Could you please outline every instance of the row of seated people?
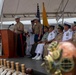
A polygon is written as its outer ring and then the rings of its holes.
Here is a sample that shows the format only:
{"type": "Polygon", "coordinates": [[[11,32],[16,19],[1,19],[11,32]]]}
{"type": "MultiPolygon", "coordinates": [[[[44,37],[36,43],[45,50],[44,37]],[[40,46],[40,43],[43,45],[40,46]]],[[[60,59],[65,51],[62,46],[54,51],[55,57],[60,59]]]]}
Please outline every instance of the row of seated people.
{"type": "Polygon", "coordinates": [[[64,23],[64,28],[62,25],[58,25],[57,29],[58,33],[59,34],[56,34],[55,27],[56,26],[51,25],[50,27],[46,27],[45,25],[44,29],[44,33],[45,32],[42,38],[42,40],[32,45],[31,52],[30,52],[32,56],[32,60],[33,59],[39,60],[43,58],[41,57],[46,57],[44,56],[48,55],[49,52],[48,52],[47,48],[49,44],[53,41],[61,42],[68,41],[73,42],[76,46],[76,38],[75,40],[76,36],[76,25],[74,26],[74,30],[71,29],[71,25],[67,23],[64,23]]]}

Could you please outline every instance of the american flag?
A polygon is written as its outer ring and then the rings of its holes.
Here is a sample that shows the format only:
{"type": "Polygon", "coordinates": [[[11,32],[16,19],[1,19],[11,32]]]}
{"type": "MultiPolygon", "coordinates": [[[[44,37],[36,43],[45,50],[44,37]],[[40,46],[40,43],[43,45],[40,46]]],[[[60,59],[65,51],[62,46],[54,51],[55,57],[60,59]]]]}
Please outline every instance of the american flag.
{"type": "Polygon", "coordinates": [[[39,18],[39,21],[41,24],[40,19],[40,15],[39,4],[37,2],[37,12],[36,17],[39,18]]]}

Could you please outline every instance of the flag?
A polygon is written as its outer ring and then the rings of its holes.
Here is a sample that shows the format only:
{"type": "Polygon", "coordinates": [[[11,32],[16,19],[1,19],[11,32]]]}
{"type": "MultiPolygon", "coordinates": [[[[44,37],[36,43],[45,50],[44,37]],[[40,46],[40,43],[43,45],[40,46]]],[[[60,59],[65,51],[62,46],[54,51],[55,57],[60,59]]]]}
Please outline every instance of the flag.
{"type": "Polygon", "coordinates": [[[44,4],[44,1],[43,3],[43,10],[42,14],[43,24],[45,26],[49,26],[48,23],[47,16],[44,4]]]}
{"type": "Polygon", "coordinates": [[[37,12],[36,17],[39,18],[39,23],[40,21],[40,15],[39,4],[37,2],[37,12]]]}

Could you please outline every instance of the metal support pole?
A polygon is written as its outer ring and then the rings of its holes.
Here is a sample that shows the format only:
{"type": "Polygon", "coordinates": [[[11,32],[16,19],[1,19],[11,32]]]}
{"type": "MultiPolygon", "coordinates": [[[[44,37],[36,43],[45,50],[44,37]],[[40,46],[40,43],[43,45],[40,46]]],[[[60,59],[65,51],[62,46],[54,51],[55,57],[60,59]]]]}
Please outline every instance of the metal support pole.
{"type": "Polygon", "coordinates": [[[3,10],[4,4],[4,0],[2,0],[2,4],[1,13],[0,19],[1,23],[1,28],[0,29],[2,29],[3,19],[3,10]]]}
{"type": "MultiPolygon", "coordinates": [[[[62,15],[62,27],[64,24],[64,9],[66,8],[63,8],[62,15]]],[[[63,1],[62,6],[64,6],[64,0],[63,1]]]]}

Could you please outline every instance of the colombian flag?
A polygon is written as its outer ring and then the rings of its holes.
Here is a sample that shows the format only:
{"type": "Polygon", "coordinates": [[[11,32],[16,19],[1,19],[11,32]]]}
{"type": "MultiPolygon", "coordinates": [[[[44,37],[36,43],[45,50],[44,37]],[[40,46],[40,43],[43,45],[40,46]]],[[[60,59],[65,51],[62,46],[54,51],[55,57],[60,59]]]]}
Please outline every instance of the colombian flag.
{"type": "Polygon", "coordinates": [[[43,3],[43,10],[42,14],[43,24],[45,26],[49,26],[48,23],[47,16],[44,4],[44,1],[43,3]]]}

